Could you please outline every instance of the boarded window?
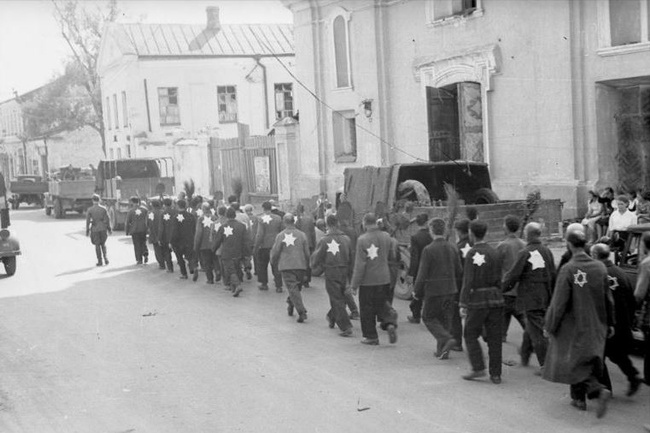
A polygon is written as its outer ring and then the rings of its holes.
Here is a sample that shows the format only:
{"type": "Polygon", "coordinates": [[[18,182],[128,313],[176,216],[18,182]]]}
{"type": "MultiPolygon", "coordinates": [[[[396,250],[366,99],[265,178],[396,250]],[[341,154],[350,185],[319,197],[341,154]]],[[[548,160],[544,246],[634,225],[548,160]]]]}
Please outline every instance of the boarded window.
{"type": "Polygon", "coordinates": [[[165,88],[158,88],[160,122],[160,126],[169,125],[180,125],[180,114],[178,102],[178,87],[167,87],[165,88]]]}
{"type": "Polygon", "coordinates": [[[347,22],[343,16],[337,16],[333,22],[334,49],[336,68],[336,85],[338,88],[351,87],[350,79],[349,56],[348,50],[349,48],[347,22]]]}
{"type": "Polygon", "coordinates": [[[283,83],[274,85],[275,91],[275,106],[276,120],[282,119],[286,117],[293,117],[293,100],[292,83],[283,83]]]}
{"type": "Polygon", "coordinates": [[[217,90],[219,123],[230,123],[237,122],[238,117],[236,87],[237,86],[218,86],[217,90]]]}
{"type": "Polygon", "coordinates": [[[356,125],[355,112],[352,110],[333,112],[333,135],[335,155],[336,162],[352,162],[356,160],[357,152],[357,146],[356,125]]]}

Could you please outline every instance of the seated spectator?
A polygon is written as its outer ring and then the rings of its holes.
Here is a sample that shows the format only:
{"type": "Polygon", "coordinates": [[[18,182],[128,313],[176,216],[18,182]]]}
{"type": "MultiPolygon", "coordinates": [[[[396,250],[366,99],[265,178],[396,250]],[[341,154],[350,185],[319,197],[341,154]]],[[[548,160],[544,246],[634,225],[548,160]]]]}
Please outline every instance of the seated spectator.
{"type": "Polygon", "coordinates": [[[645,223],[650,223],[650,191],[644,192],[639,200],[636,211],[638,223],[640,224],[645,223]]]}
{"type": "Polygon", "coordinates": [[[631,212],[636,212],[637,208],[638,208],[638,204],[641,199],[643,191],[641,188],[636,188],[631,194],[631,198],[629,203],[628,208],[631,212]]]}
{"type": "Polygon", "coordinates": [[[620,195],[616,198],[617,204],[617,210],[610,215],[607,236],[611,237],[615,231],[619,231],[627,229],[631,225],[637,224],[637,218],[636,214],[631,212],[628,210],[629,200],[626,195],[620,195]]]}
{"type": "Polygon", "coordinates": [[[603,230],[598,234],[602,234],[602,232],[606,232],[609,225],[609,217],[613,211],[612,202],[614,198],[614,190],[610,187],[608,187],[603,190],[599,196],[598,200],[602,205],[603,210],[601,216],[597,222],[599,230],[603,230]]]}
{"type": "Polygon", "coordinates": [[[599,202],[599,196],[597,192],[592,190],[593,191],[589,191],[590,197],[588,203],[588,209],[581,223],[585,227],[585,231],[587,235],[587,238],[593,241],[597,240],[602,234],[601,227],[596,225],[603,213],[603,204],[599,202]]]}

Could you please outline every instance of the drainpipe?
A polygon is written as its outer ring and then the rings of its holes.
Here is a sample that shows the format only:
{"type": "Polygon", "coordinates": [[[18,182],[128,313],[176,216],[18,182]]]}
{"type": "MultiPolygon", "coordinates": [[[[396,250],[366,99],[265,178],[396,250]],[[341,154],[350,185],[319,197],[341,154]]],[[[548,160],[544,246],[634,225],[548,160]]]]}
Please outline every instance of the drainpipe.
{"type": "Polygon", "coordinates": [[[264,96],[265,118],[265,129],[268,130],[269,128],[269,101],[268,96],[267,75],[267,71],[266,66],[262,64],[260,60],[261,56],[257,55],[253,57],[256,63],[262,70],[263,76],[264,96]]]}

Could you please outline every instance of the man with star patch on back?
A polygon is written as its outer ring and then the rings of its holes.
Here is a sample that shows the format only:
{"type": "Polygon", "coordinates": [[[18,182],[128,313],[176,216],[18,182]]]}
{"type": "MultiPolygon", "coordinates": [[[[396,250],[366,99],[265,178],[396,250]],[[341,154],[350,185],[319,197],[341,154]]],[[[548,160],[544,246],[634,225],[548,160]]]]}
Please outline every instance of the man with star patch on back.
{"type": "Polygon", "coordinates": [[[152,209],[148,214],[148,224],[149,242],[153,245],[154,254],[160,270],[165,270],[165,262],[162,250],[162,246],[159,237],[160,228],[162,220],[162,216],[161,201],[158,199],[151,199],[151,205],[152,209]]]}
{"type": "Polygon", "coordinates": [[[171,241],[172,243],[173,223],[176,217],[176,211],[173,207],[173,200],[169,197],[165,197],[163,200],[163,204],[164,208],[162,212],[158,235],[158,239],[161,245],[161,251],[168,273],[173,273],[172,250],[171,241]]]}
{"type": "MultiPolygon", "coordinates": [[[[214,243],[212,232],[215,218],[217,217],[212,215],[210,204],[204,201],[201,206],[201,212],[197,214],[197,218],[194,242],[194,252],[199,258],[202,267],[206,274],[206,284],[214,284],[215,280],[215,271],[218,265],[216,253],[213,251],[214,243]]],[[[198,277],[198,266],[194,271],[193,278],[195,282],[198,277]]],[[[220,272],[216,274],[220,276],[220,272]]]]}
{"type": "Polygon", "coordinates": [[[462,378],[466,380],[472,380],[486,376],[485,363],[482,350],[478,339],[484,327],[488,346],[489,370],[490,380],[496,384],[501,383],[502,341],[502,325],[504,301],[501,290],[501,273],[499,256],[496,250],[485,242],[484,238],[487,232],[487,224],[480,220],[475,220],[470,223],[470,237],[474,244],[467,254],[464,267],[463,282],[459,303],[461,316],[466,316],[464,336],[472,371],[462,378]]]}
{"type": "Polygon", "coordinates": [[[270,255],[271,264],[282,273],[282,277],[289,293],[287,300],[288,305],[287,309],[289,316],[293,316],[294,307],[299,315],[297,322],[302,324],[307,318],[307,311],[304,306],[301,294],[302,285],[304,284],[310,259],[309,246],[309,242],[305,233],[296,228],[294,216],[290,213],[286,213],[283,217],[283,222],[286,228],[276,236],[270,255]]]}
{"type": "MultiPolygon", "coordinates": [[[[533,348],[541,368],[544,364],[548,343],[543,334],[545,315],[551,298],[555,280],[555,272],[554,259],[550,250],[540,242],[541,228],[540,223],[532,222],[526,225],[524,229],[527,242],[525,249],[519,252],[512,267],[506,272],[503,278],[503,284],[504,292],[509,290],[519,283],[517,290],[517,306],[524,312],[526,329],[532,343],[533,348]]],[[[522,344],[522,360],[526,356],[525,349],[522,344]]]]}
{"type": "MultiPolygon", "coordinates": [[[[270,262],[270,253],[275,241],[276,237],[282,229],[282,222],[280,217],[272,212],[272,204],[267,201],[262,204],[263,214],[259,216],[255,241],[254,246],[254,250],[256,270],[260,290],[268,290],[268,266],[270,262]]],[[[278,270],[271,265],[273,275],[277,293],[282,292],[282,279],[278,270]]]]}
{"type": "Polygon", "coordinates": [[[241,263],[244,257],[249,254],[249,245],[250,247],[249,234],[247,228],[244,224],[236,220],[236,210],[231,207],[226,210],[226,215],[227,221],[217,230],[213,251],[216,253],[217,248],[221,247],[221,260],[223,268],[223,272],[224,284],[229,287],[234,297],[238,297],[243,290],[241,286],[243,274],[241,270],[241,263]]]}
{"type": "Polygon", "coordinates": [[[148,262],[148,249],[146,243],[148,215],[148,210],[145,206],[141,205],[140,199],[136,196],[130,197],[131,208],[127,214],[125,225],[125,232],[127,236],[131,235],[136,259],[136,264],[140,265],[148,262]]]}
{"type": "Polygon", "coordinates": [[[558,275],[553,294],[545,319],[545,330],[549,340],[549,344],[543,374],[543,378],[552,382],[570,384],[571,405],[580,410],[587,410],[586,399],[597,399],[596,414],[598,418],[604,416],[611,393],[598,381],[602,374],[606,339],[613,331],[613,315],[608,285],[607,272],[604,264],[589,257],[585,251],[586,237],[584,231],[567,231],[566,241],[571,253],[571,259],[562,268],[558,275]]]}
{"type": "Polygon", "coordinates": [[[394,260],[390,255],[392,250],[391,245],[391,239],[389,234],[380,230],[377,224],[377,219],[374,213],[368,213],[363,217],[363,222],[366,232],[358,238],[356,247],[354,271],[352,277],[351,286],[354,293],[359,292],[359,300],[362,332],[363,336],[362,344],[378,345],[379,341],[376,326],[376,320],[380,319],[381,329],[388,331],[389,341],[393,345],[397,340],[397,314],[390,304],[390,281],[389,260],[394,260]]]}
{"type": "Polygon", "coordinates": [[[340,336],[347,337],[352,336],[352,325],[346,310],[346,288],[352,274],[353,264],[351,242],[350,238],[339,229],[338,217],[332,214],[327,216],[326,221],[328,229],[326,234],[316,247],[310,262],[312,269],[324,268],[325,285],[330,301],[331,308],[326,316],[331,329],[337,324],[341,331],[340,336]]]}
{"type": "Polygon", "coordinates": [[[193,254],[193,248],[196,225],[196,220],[194,215],[187,210],[187,203],[184,198],[177,201],[177,212],[175,216],[172,220],[172,229],[171,244],[178,263],[181,275],[179,279],[188,279],[188,266],[189,268],[189,273],[194,273],[195,264],[193,254]]]}

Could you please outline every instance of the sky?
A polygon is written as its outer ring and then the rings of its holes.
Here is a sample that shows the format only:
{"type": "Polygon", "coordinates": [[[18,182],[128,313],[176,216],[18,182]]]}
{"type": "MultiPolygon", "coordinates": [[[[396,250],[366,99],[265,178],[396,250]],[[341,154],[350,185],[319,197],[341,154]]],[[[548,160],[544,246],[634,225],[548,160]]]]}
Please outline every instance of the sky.
{"type": "MultiPolygon", "coordinates": [[[[0,102],[12,98],[14,89],[19,93],[24,93],[45,84],[62,71],[64,60],[69,56],[70,52],[61,35],[53,14],[53,6],[50,0],[0,0],[0,102]]],[[[292,13],[277,0],[227,0],[213,1],[191,0],[118,0],[118,6],[123,13],[118,21],[125,22],[198,24],[206,21],[205,10],[207,6],[219,6],[221,23],[292,23],[292,13]]],[[[84,7],[95,8],[103,6],[105,2],[98,0],[83,0],[84,7]]]]}

